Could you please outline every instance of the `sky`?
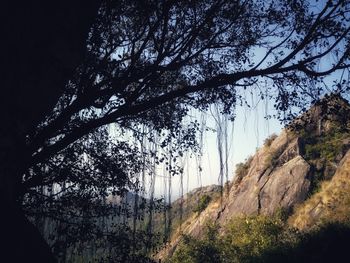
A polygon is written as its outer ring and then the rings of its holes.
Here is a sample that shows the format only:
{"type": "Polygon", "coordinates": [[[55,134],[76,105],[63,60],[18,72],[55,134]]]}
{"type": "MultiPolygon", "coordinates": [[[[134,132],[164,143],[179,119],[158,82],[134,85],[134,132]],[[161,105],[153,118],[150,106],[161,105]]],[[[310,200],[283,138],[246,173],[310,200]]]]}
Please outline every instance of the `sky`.
{"type": "MultiPolygon", "coordinates": [[[[279,134],[283,127],[277,119],[266,119],[265,116],[274,114],[275,112],[271,101],[260,101],[256,96],[252,95],[248,98],[248,103],[253,107],[241,106],[237,106],[235,110],[235,119],[233,122],[229,121],[227,127],[228,163],[228,172],[227,176],[230,181],[233,179],[236,164],[245,161],[245,159],[254,154],[258,148],[262,146],[265,139],[270,135],[274,133],[279,134]]],[[[196,188],[213,184],[220,185],[220,181],[219,177],[220,171],[220,165],[218,148],[217,143],[217,128],[215,120],[213,116],[214,108],[205,112],[206,118],[206,127],[209,129],[204,133],[201,163],[202,170],[200,174],[198,167],[199,157],[189,151],[184,153],[184,157],[181,161],[184,169],[183,180],[183,187],[181,187],[180,176],[176,175],[172,176],[171,181],[171,200],[173,201],[190,191],[196,188]]],[[[161,164],[156,169],[155,186],[154,197],[168,199],[168,180],[169,176],[161,164]]],[[[110,127],[111,138],[119,141],[120,135],[112,124],[110,127]]],[[[150,175],[146,176],[146,192],[146,197],[150,197],[150,190],[151,184],[150,175]]],[[[192,119],[200,120],[200,112],[196,111],[190,113],[192,119]]],[[[132,137],[126,137],[125,140],[132,139],[132,137]]]]}
{"type": "MultiPolygon", "coordinates": [[[[264,139],[273,133],[279,134],[283,127],[277,119],[268,119],[263,118],[268,114],[273,114],[272,104],[260,103],[253,110],[246,107],[236,107],[236,117],[234,122],[229,122],[228,129],[228,146],[229,150],[228,167],[228,179],[233,180],[235,165],[240,162],[244,162],[245,159],[256,152],[256,149],[262,146],[264,139]]],[[[203,142],[202,171],[200,176],[198,169],[198,162],[195,156],[190,157],[190,153],[185,153],[184,164],[183,193],[190,191],[195,188],[213,184],[220,184],[219,175],[220,165],[216,132],[211,131],[216,129],[215,121],[211,116],[211,112],[207,111],[206,126],[211,129],[205,133],[203,142]]],[[[162,176],[161,170],[156,178],[155,189],[155,197],[162,197],[167,196],[166,190],[168,186],[167,179],[162,176]]],[[[182,191],[180,181],[180,176],[172,176],[171,196],[173,201],[180,197],[182,191]]]]}

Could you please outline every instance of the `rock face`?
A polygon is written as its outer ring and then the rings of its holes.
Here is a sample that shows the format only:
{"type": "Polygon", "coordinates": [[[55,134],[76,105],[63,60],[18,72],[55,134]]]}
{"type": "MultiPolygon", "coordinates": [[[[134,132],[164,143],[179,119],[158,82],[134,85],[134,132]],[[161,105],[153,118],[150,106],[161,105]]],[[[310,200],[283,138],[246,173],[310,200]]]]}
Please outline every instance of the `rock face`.
{"type": "MultiPolygon", "coordinates": [[[[215,222],[222,226],[229,221],[232,217],[240,215],[265,214],[273,214],[278,208],[290,209],[295,205],[304,201],[308,195],[311,183],[309,176],[310,166],[301,154],[302,150],[302,145],[299,138],[291,135],[286,129],[279,136],[275,138],[269,146],[266,145],[257,151],[250,162],[246,175],[237,183],[233,183],[228,193],[224,193],[222,197],[211,202],[206,209],[199,214],[194,214],[184,221],[181,227],[174,232],[170,243],[156,255],[156,259],[162,259],[167,257],[173,253],[183,233],[198,237],[202,234],[207,222],[215,222]]],[[[195,195],[199,195],[198,191],[194,191],[195,195]]]]}
{"type": "Polygon", "coordinates": [[[307,229],[318,224],[319,223],[327,220],[327,222],[343,222],[349,220],[350,210],[349,203],[350,205],[350,149],[342,159],[336,172],[331,180],[323,182],[321,186],[320,191],[315,194],[300,206],[290,218],[289,221],[290,225],[301,230],[307,229]]]}
{"type": "MultiPolygon", "coordinates": [[[[279,209],[290,211],[304,202],[315,186],[315,182],[320,179],[320,174],[323,174],[323,179],[331,179],[338,166],[343,163],[350,163],[350,150],[346,158],[344,149],[350,149],[350,134],[349,129],[350,105],[343,99],[336,95],[327,97],[294,121],[275,138],[258,150],[244,167],[248,167],[236,182],[232,183],[229,192],[223,195],[221,199],[210,203],[206,209],[200,214],[189,218],[180,232],[199,237],[202,233],[205,222],[209,221],[224,225],[235,216],[244,215],[264,214],[271,215],[279,209]],[[332,141],[327,149],[324,145],[324,139],[329,137],[332,141]],[[340,125],[346,136],[339,136],[340,125]],[[335,146],[341,151],[335,153],[335,146]],[[333,135],[327,137],[328,132],[333,135]],[[308,141],[311,137],[312,142],[308,141]],[[348,161],[344,162],[345,157],[348,161]],[[316,151],[323,151],[322,153],[316,151]]],[[[156,258],[163,258],[172,253],[180,239],[179,231],[168,245],[156,258]]],[[[314,218],[320,218],[320,204],[316,203],[304,211],[308,215],[313,214],[314,218]]],[[[335,178],[339,176],[337,171],[335,178]]]]}
{"type": "Polygon", "coordinates": [[[306,112],[294,120],[288,127],[294,129],[303,129],[309,132],[315,133],[318,135],[328,132],[331,129],[332,123],[336,122],[342,124],[348,123],[350,114],[350,108],[348,102],[338,94],[332,94],[326,96],[321,100],[317,102],[306,112]]]}
{"type": "Polygon", "coordinates": [[[289,208],[305,200],[310,186],[310,181],[307,176],[311,166],[300,156],[297,156],[280,167],[275,170],[271,175],[265,177],[264,184],[259,194],[259,212],[271,214],[276,211],[278,207],[289,208]]]}
{"type": "MultiPolygon", "coordinates": [[[[209,221],[215,221],[219,212],[221,208],[221,203],[219,199],[221,190],[221,186],[211,185],[212,186],[202,187],[198,188],[192,191],[185,196],[183,202],[183,206],[185,209],[183,217],[184,221],[181,226],[180,226],[173,231],[170,243],[169,243],[160,251],[155,255],[155,260],[160,260],[166,258],[172,254],[175,250],[177,245],[180,241],[183,233],[190,234],[194,236],[200,236],[202,231],[205,227],[205,224],[209,221]],[[212,202],[209,203],[205,210],[199,213],[190,213],[189,210],[193,211],[193,210],[198,203],[198,199],[205,195],[207,195],[211,197],[212,202]]],[[[173,217],[174,222],[179,216],[177,212],[175,212],[177,207],[180,205],[181,199],[179,199],[172,204],[174,212],[173,217]]]]}
{"type": "Polygon", "coordinates": [[[237,186],[232,188],[228,197],[223,204],[224,208],[218,219],[218,223],[224,223],[232,218],[233,215],[246,214],[244,215],[259,214],[273,214],[278,208],[289,209],[305,200],[309,191],[310,185],[309,170],[310,172],[310,166],[300,154],[300,144],[298,138],[290,138],[287,131],[283,131],[281,135],[274,140],[270,146],[265,146],[258,151],[254,156],[247,174],[237,186]]]}

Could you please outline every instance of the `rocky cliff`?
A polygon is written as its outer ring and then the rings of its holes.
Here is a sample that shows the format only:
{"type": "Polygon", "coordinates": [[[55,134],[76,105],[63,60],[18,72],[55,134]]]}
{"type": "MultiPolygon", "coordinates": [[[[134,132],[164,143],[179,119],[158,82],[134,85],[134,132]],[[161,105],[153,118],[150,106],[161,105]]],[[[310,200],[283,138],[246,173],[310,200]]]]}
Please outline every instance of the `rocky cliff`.
{"type": "Polygon", "coordinates": [[[323,181],[318,192],[313,195],[307,200],[296,208],[293,214],[289,219],[289,224],[301,230],[304,230],[325,222],[332,223],[341,223],[350,221],[350,152],[349,150],[343,158],[338,167],[334,176],[329,180],[323,181]]]}
{"type": "MultiPolygon", "coordinates": [[[[194,213],[174,232],[171,241],[156,257],[160,259],[165,258],[173,253],[183,233],[198,237],[202,233],[205,223],[209,221],[224,225],[232,218],[239,215],[267,214],[271,215],[279,209],[286,211],[290,214],[295,210],[294,214],[289,221],[298,228],[305,228],[333,211],[325,209],[331,205],[333,197],[350,193],[339,189],[350,189],[350,135],[349,131],[350,123],[350,107],[346,100],[336,95],[331,95],[312,106],[309,110],[297,118],[281,132],[280,136],[274,136],[266,140],[264,146],[257,150],[254,156],[248,159],[246,163],[241,165],[235,179],[230,185],[230,189],[220,199],[210,202],[206,208],[199,214],[194,213]]],[[[350,197],[341,199],[350,204],[350,197]]]]}
{"type": "Polygon", "coordinates": [[[231,189],[228,197],[223,204],[223,210],[218,219],[221,223],[231,218],[232,214],[255,214],[264,213],[271,214],[278,208],[288,208],[303,201],[306,197],[310,186],[310,180],[309,176],[310,166],[300,154],[301,149],[300,145],[300,141],[298,137],[294,138],[285,130],[270,145],[266,145],[257,151],[250,164],[250,167],[247,173],[238,184],[234,185],[231,189]]]}

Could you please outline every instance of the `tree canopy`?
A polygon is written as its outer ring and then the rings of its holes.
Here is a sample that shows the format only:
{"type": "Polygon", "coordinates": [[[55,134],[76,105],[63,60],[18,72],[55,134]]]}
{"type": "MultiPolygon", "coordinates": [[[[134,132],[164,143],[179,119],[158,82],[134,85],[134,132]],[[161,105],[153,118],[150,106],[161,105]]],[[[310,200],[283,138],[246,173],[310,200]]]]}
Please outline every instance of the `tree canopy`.
{"type": "MultiPolygon", "coordinates": [[[[322,86],[311,83],[318,77],[326,76],[335,71],[348,68],[349,48],[348,1],[328,1],[322,4],[317,2],[313,5],[307,1],[282,1],[147,1],[133,1],[126,3],[122,1],[104,3],[100,9],[97,19],[89,33],[85,58],[66,87],[53,111],[47,116],[28,139],[32,155],[30,164],[36,163],[58,152],[86,134],[103,125],[114,122],[126,127],[136,123],[151,123],[160,128],[172,128],[185,115],[189,107],[206,108],[210,103],[219,102],[223,104],[223,111],[229,113],[236,103],[240,90],[249,87],[264,89],[274,86],[278,110],[286,110],[294,103],[299,103],[301,96],[308,95],[315,100],[322,92],[322,86]],[[259,76],[271,80],[264,87],[259,76]]],[[[340,92],[345,88],[340,86],[340,92]]]]}

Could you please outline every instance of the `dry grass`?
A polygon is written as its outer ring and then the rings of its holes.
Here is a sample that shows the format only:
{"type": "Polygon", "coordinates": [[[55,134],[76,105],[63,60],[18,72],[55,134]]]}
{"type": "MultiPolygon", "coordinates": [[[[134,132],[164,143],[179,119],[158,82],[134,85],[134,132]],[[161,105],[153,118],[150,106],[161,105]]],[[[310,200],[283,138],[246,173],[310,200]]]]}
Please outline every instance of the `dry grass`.
{"type": "Polygon", "coordinates": [[[325,223],[332,223],[339,222],[348,224],[350,221],[350,154],[347,154],[344,161],[338,169],[331,181],[325,181],[321,183],[320,190],[298,207],[295,209],[295,213],[289,218],[289,224],[299,229],[304,230],[317,225],[321,225],[325,223]]]}

